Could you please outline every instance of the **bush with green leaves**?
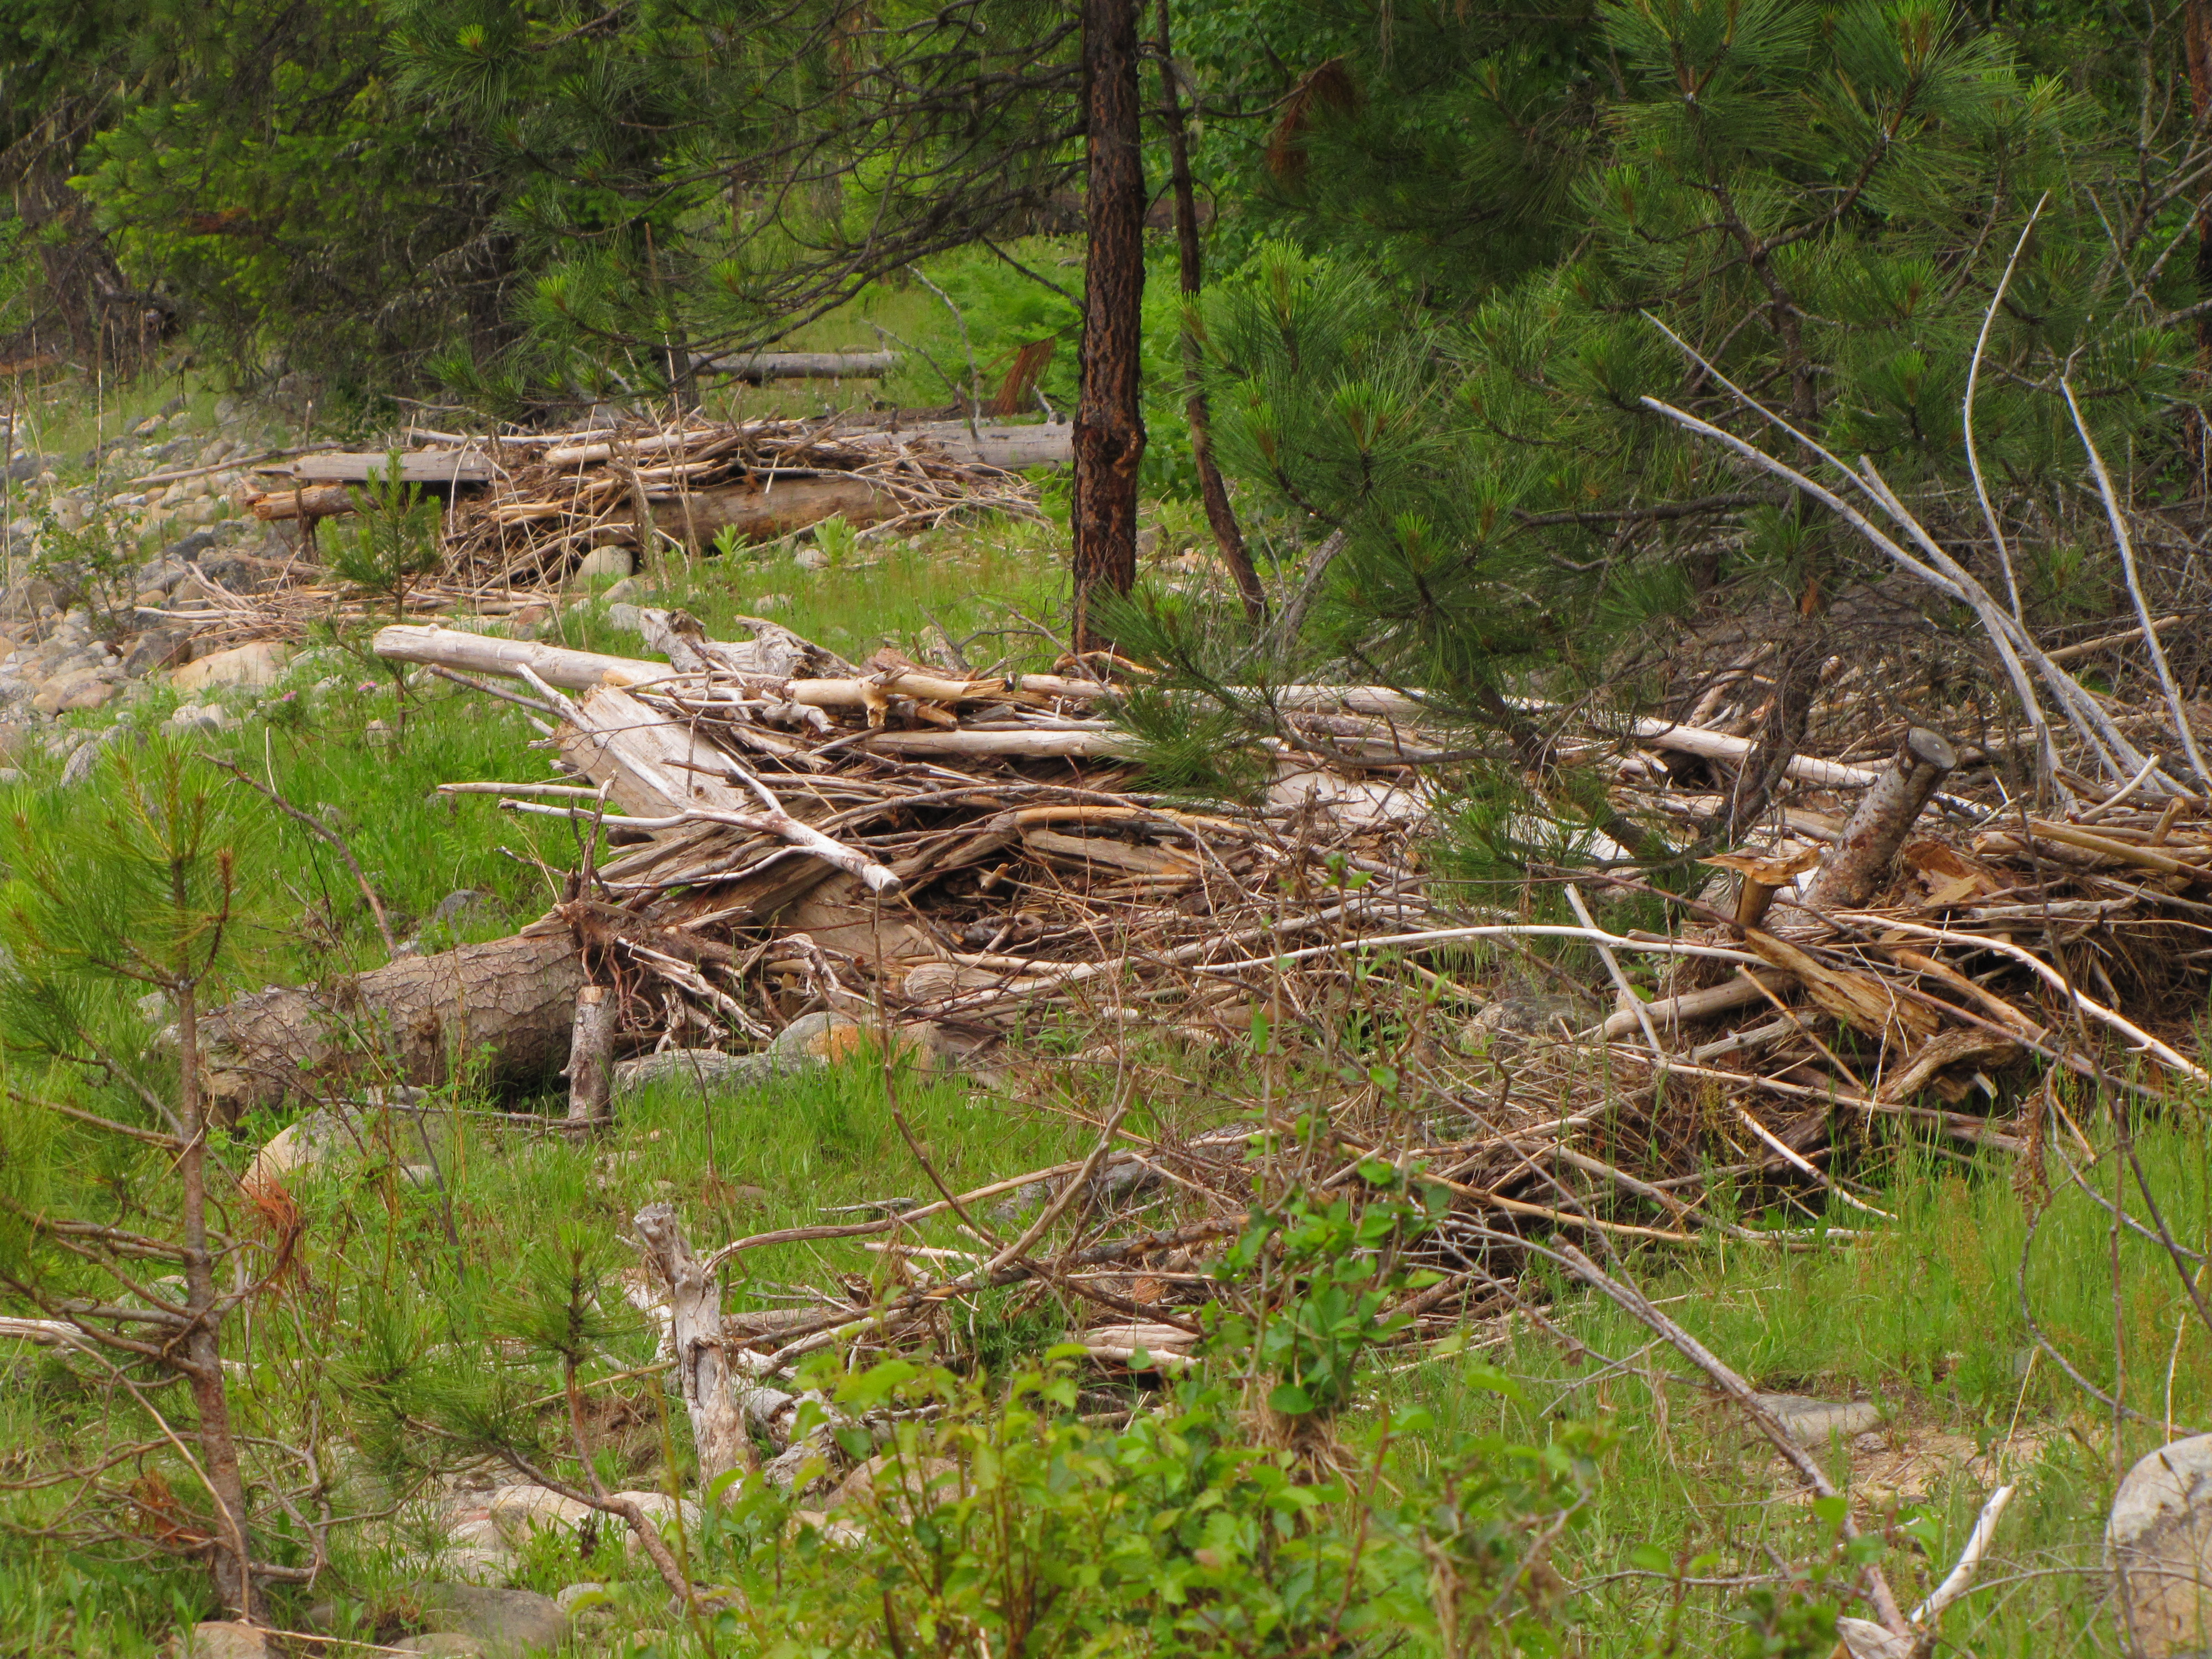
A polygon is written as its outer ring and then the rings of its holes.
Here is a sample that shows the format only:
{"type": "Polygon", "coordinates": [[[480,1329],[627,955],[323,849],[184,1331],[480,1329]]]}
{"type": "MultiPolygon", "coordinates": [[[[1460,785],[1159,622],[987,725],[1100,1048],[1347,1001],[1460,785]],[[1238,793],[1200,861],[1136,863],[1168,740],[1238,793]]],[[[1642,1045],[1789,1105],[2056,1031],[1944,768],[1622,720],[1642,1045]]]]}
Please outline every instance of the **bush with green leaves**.
{"type": "Polygon", "coordinates": [[[726,1650],[830,1652],[862,1645],[897,1655],[1060,1652],[1251,1655],[1331,1652],[1406,1636],[1444,1655],[1556,1651],[1546,1551],[1574,1519],[1593,1482],[1600,1438],[1568,1434],[1544,1449],[1464,1437],[1425,1442],[1431,1423],[1402,1413],[1319,1462],[1255,1438],[1231,1385],[1194,1382],[1120,1428],[1085,1422],[1066,1360],[1048,1354],[1046,1364],[991,1382],[891,1361],[833,1381],[835,1403],[848,1418],[885,1425],[837,1431],[851,1455],[878,1459],[866,1494],[826,1524],[757,1480],[733,1486],[702,1533],[702,1565],[726,1608],[715,1615],[717,1644],[726,1650]]]}

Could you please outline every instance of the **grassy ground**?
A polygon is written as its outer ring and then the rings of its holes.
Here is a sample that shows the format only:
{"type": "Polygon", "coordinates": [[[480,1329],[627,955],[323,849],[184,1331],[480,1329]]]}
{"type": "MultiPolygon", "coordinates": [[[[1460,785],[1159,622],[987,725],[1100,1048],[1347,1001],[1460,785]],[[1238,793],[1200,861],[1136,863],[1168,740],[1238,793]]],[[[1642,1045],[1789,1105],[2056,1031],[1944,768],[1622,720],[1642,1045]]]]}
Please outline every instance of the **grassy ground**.
{"type": "MultiPolygon", "coordinates": [[[[2179,1278],[2154,1245],[2112,1231],[2106,1212],[2072,1183],[2054,1145],[2040,1186],[2012,1166],[1900,1141],[1867,1164],[1870,1199],[1895,1221],[1833,1211],[1856,1242],[1797,1255],[1730,1245],[1621,1263],[1705,1343],[1764,1389],[1877,1401],[1884,1423],[1868,1442],[1826,1449],[1838,1477],[1891,1532],[1893,1577],[1908,1603],[1954,1557],[1991,1479],[2018,1474],[2024,1484],[1979,1591],[1948,1615],[1945,1639],[1978,1656],[2118,1652],[2100,1572],[2100,1524],[2118,1470],[2172,1431],[2212,1423],[2212,1338],[2189,1321],[2179,1278]],[[2031,1217],[2048,1188],[2025,1296],[2043,1331],[2080,1370],[2150,1419],[2122,1425],[2036,1350],[2014,1283],[2031,1217]]],[[[945,1180],[969,1184],[1054,1163],[1088,1144],[1080,1093],[1013,1103],[968,1079],[896,1077],[863,1063],[713,1104],[672,1084],[637,1100],[612,1143],[586,1147],[491,1126],[458,1091],[441,1192],[417,1188],[398,1158],[373,1158],[299,1186],[310,1224],[301,1271],[246,1335],[241,1411],[277,1421],[312,1394],[333,1348],[354,1356],[404,1282],[417,1299],[517,1296],[532,1247],[568,1233],[606,1243],[641,1203],[668,1198],[702,1241],[819,1220],[824,1208],[929,1195],[930,1180],[890,1116],[893,1103],[945,1180]]],[[[1552,1318],[1568,1340],[1519,1324],[1471,1329],[1469,1355],[1377,1365],[1361,1419],[1418,1404],[1440,1425],[1542,1445],[1586,1423],[1609,1435],[1595,1502],[1558,1550],[1561,1572],[1589,1586],[1565,1608],[1581,1654],[1654,1652],[1674,1615],[1682,1654],[1726,1650],[1730,1591],[1677,1585],[1820,1559],[1829,1540],[1780,1467],[1640,1326],[1560,1286],[1552,1318]]],[[[339,830],[405,929],[462,889],[486,896],[454,920],[453,940],[499,936],[540,913],[574,853],[567,828],[433,796],[441,781],[540,777],[546,763],[520,714],[442,685],[411,693],[404,720],[388,680],[367,665],[330,658],[304,668],[210,747],[339,830]]],[[[997,523],[860,551],[847,567],[809,573],[781,556],[704,561],[665,574],[662,593],[717,627],[761,610],[854,658],[940,625],[978,665],[1045,663],[1061,569],[1055,532],[997,523]]],[[[80,1549],[52,1535],[54,1492],[0,1495],[0,1654],[149,1654],[208,1605],[198,1572],[80,1549]]],[[[240,985],[300,981],[382,958],[349,872],[321,837],[273,820],[240,985]]],[[[0,1352],[17,1385],[0,1389],[0,1480],[20,1477],[30,1449],[94,1427],[104,1406],[52,1358],[0,1352]]],[[[2145,1137],[2141,1154],[2168,1223],[2191,1248],[2212,1247],[2212,1154],[2197,1117],[2181,1111],[2145,1137]]],[[[880,1279],[882,1256],[846,1240],[746,1256],[731,1303],[771,1307],[801,1286],[880,1279]]],[[[1012,1295],[982,1303],[951,1340],[988,1361],[1052,1340],[1064,1316],[1012,1295]]],[[[647,1486],[668,1473],[668,1424],[649,1393],[636,1415],[608,1429],[609,1473],[647,1486]]],[[[404,1540],[346,1544],[338,1575],[367,1618],[406,1576],[404,1540]]],[[[1216,1122],[1236,1103],[1196,1088],[1145,1103],[1169,1131],[1216,1122]]],[[[563,612],[556,637],[601,650],[635,648],[597,605],[563,612]]],[[[2109,1197],[2114,1165],[2092,1104],[2074,1101],[2093,1146],[2064,1148],[2109,1197]]],[[[532,1556],[525,1582],[548,1591],[616,1561],[532,1556]]],[[[641,1329],[623,1330],[594,1381],[651,1350],[641,1329]]],[[[633,1592],[621,1619],[638,1629],[659,1619],[649,1585],[633,1592]]],[[[279,1126],[266,1117],[241,1126],[234,1158],[279,1126]]],[[[921,1236],[942,1249],[973,1243],[948,1219],[921,1236]]],[[[23,791],[55,787],[57,768],[34,757],[23,791]]],[[[60,1173],[90,1190],[112,1173],[91,1163],[60,1173]]]]}

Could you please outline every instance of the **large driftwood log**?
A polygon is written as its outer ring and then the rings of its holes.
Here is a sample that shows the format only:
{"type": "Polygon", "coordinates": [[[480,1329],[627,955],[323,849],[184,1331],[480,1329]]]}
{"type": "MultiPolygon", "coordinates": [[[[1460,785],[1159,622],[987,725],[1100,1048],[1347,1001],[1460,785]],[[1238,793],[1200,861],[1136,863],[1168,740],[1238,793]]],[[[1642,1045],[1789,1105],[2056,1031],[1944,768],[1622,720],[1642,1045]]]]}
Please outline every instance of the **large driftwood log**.
{"type": "MultiPolygon", "coordinates": [[[[438,665],[460,671],[522,678],[524,670],[561,690],[582,690],[603,684],[612,673],[617,684],[635,686],[668,678],[678,672],[666,663],[574,650],[536,641],[494,637],[435,626],[395,624],[379,630],[373,647],[379,656],[392,660],[438,665]]],[[[998,702],[1009,701],[1096,700],[1107,690],[1094,682],[1048,674],[958,680],[913,671],[902,671],[866,678],[793,678],[782,692],[791,702],[826,708],[863,708],[873,693],[934,702],[998,702]]]]}
{"type": "Polygon", "coordinates": [[[415,1085],[442,1084],[462,1061],[488,1049],[495,1082],[539,1084],[556,1074],[568,1057],[573,1012],[584,975],[567,926],[548,921],[509,938],[421,957],[410,957],[313,989],[271,989],[237,1000],[204,1017],[210,1091],[232,1113],[268,1104],[349,1071],[415,1085]]]}
{"type": "Polygon", "coordinates": [[[1809,908],[1822,909],[1862,903],[1876,890],[1909,831],[1942,781],[1957,764],[1953,746],[1940,734],[1926,728],[1913,728],[1908,734],[1891,769],[1878,775],[1859,800],[1836,846],[1807,889],[1802,902],[1809,908]]]}

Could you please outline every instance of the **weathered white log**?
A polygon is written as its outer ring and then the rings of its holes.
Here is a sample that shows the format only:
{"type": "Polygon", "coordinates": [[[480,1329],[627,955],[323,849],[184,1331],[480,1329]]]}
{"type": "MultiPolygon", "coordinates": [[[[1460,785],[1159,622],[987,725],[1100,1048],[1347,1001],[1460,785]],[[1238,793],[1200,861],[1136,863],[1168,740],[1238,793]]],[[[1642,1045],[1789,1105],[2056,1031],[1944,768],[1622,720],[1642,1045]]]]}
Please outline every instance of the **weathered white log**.
{"type": "Polygon", "coordinates": [[[611,1118],[612,1051],[619,1007],[618,1000],[605,986],[586,984],[577,992],[567,1077],[569,1084],[568,1123],[582,1126],[601,1125],[611,1118]]]}
{"type": "MultiPolygon", "coordinates": [[[[611,672],[618,684],[635,687],[669,679],[679,672],[666,663],[576,650],[531,641],[497,638],[434,625],[396,624],[381,629],[374,641],[376,654],[387,659],[442,666],[459,671],[522,678],[525,668],[549,684],[565,690],[584,690],[605,684],[611,672]]],[[[920,701],[957,702],[1092,701],[1109,691],[1093,681],[1042,674],[958,680],[911,670],[866,678],[795,679],[778,688],[787,701],[823,708],[866,708],[873,694],[906,696],[920,701]]]]}
{"type": "Polygon", "coordinates": [[[397,624],[380,629],[373,643],[376,654],[388,659],[519,678],[525,666],[548,684],[564,690],[580,690],[602,684],[611,672],[632,685],[669,675],[667,665],[543,644],[532,641],[499,638],[432,626],[397,624]]]}
{"type": "Polygon", "coordinates": [[[894,892],[901,884],[895,872],[789,815],[772,792],[724,750],[689,726],[664,717],[618,686],[601,684],[572,704],[555,738],[565,763],[599,785],[631,816],[652,819],[702,819],[778,837],[860,878],[878,895],[894,892]],[[750,795],[731,786],[732,778],[746,787],[750,795]]]}
{"type": "Polygon", "coordinates": [[[1033,757],[1107,758],[1127,755],[1132,744],[1127,734],[1115,731],[936,731],[876,732],[856,745],[874,753],[890,755],[1007,756],[1033,757]]]}
{"type": "Polygon", "coordinates": [[[896,370],[897,355],[889,350],[848,352],[760,352],[713,355],[694,354],[693,367],[696,374],[730,377],[756,385],[775,380],[801,379],[883,378],[896,370]]]}
{"type": "Polygon", "coordinates": [[[720,1290],[714,1273],[693,1251],[671,1204],[659,1203],[641,1208],[634,1218],[635,1231],[653,1270],[667,1287],[671,1339],[681,1395],[691,1424],[702,1490],[732,1471],[758,1467],[743,1413],[732,1395],[725,1353],[720,1290]]]}
{"type": "Polygon", "coordinates": [[[599,439],[561,444],[546,451],[544,459],[548,465],[557,466],[587,465],[608,460],[618,455],[627,458],[656,454],[705,441],[720,434],[721,428],[704,428],[677,432],[659,433],[629,440],[599,439]]]}
{"type": "Polygon", "coordinates": [[[1924,727],[1910,730],[1891,768],[1879,775],[1861,797],[1838,842],[1806,890],[1802,902],[1810,908],[1822,909],[1860,904],[1876,889],[1905,839],[1941,782],[1957,764],[1954,748],[1941,734],[1924,727]]]}
{"type": "Polygon", "coordinates": [[[0,1316],[0,1340],[21,1340],[46,1345],[82,1347],[91,1351],[94,1346],[92,1340],[76,1327],[63,1322],[24,1317],[0,1316]]]}
{"type": "MultiPolygon", "coordinates": [[[[1631,732],[1636,738],[1656,747],[1726,761],[1741,762],[1756,747],[1751,740],[1728,734],[1657,720],[1639,719],[1632,723],[1631,732]]],[[[1796,781],[1824,787],[1864,788],[1875,781],[1881,773],[1808,757],[1793,757],[1786,766],[1786,775],[1796,781]]]]}
{"type": "MultiPolygon", "coordinates": [[[[1764,970],[1747,975],[1740,975],[1721,984],[1644,1004],[1642,1014],[1658,1026],[1677,1025],[1764,1001],[1767,992],[1760,988],[1778,988],[1787,981],[1785,976],[1764,970]]],[[[1608,1017],[1601,1025],[1580,1036],[1610,1042],[1638,1032],[1642,1023],[1636,1010],[1622,1010],[1608,1017]]]]}
{"type": "MultiPolygon", "coordinates": [[[[488,483],[493,476],[489,462],[481,452],[459,447],[405,452],[399,456],[399,482],[414,484],[479,484],[488,483]]],[[[284,468],[295,478],[312,483],[362,483],[388,480],[392,468],[389,453],[328,452],[300,457],[284,468]]]]}

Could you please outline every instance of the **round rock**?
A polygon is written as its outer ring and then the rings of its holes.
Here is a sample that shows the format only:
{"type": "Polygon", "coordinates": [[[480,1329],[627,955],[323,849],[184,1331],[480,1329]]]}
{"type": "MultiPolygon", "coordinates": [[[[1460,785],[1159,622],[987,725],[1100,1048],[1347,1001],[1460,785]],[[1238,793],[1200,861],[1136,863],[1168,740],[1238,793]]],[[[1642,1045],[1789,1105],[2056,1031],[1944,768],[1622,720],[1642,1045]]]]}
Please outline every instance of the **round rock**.
{"type": "Polygon", "coordinates": [[[198,1623],[191,1632],[183,1649],[186,1659],[269,1659],[270,1651],[264,1632],[251,1626],[229,1620],[213,1620],[198,1623]]]}
{"type": "Polygon", "coordinates": [[[2149,1659],[2172,1659],[2212,1652],[2212,1434],[2179,1439],[2143,1457],[2129,1470],[2116,1494],[2106,1531],[2108,1553],[2140,1651],[2149,1659]]]}

